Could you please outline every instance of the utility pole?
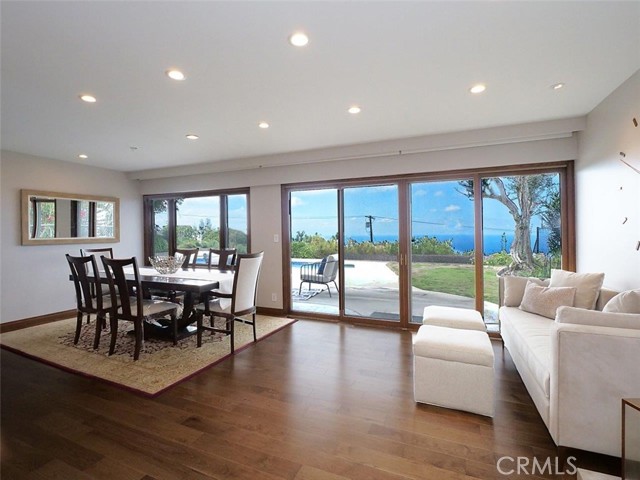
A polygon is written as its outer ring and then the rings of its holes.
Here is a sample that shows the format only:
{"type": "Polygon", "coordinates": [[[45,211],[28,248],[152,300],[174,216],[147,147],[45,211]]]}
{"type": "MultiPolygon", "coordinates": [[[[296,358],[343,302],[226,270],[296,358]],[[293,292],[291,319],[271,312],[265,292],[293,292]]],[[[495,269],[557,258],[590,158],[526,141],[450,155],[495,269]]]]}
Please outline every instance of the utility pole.
{"type": "Polygon", "coordinates": [[[373,243],[374,242],[373,225],[373,221],[375,220],[375,216],[368,215],[364,217],[367,219],[365,223],[365,227],[368,231],[369,229],[370,238],[370,242],[373,243]]]}

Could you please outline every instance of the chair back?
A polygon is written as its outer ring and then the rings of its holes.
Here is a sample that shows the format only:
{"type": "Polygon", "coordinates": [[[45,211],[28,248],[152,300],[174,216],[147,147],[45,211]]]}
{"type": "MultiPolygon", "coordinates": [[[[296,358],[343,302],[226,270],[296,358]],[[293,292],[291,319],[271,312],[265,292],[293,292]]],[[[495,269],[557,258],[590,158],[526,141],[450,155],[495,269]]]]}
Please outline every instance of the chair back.
{"type": "Polygon", "coordinates": [[[119,317],[124,318],[130,318],[134,316],[143,318],[142,286],[139,275],[139,271],[135,257],[123,259],[112,259],[102,256],[102,261],[109,286],[112,307],[119,317]],[[135,291],[135,297],[130,297],[130,290],[124,270],[126,266],[132,266],[133,270],[135,291]],[[132,311],[132,300],[136,302],[136,311],[132,311]]]}
{"type": "Polygon", "coordinates": [[[93,295],[96,290],[95,286],[98,285],[97,291],[100,291],[100,276],[94,255],[76,257],[65,254],[69,265],[74,283],[78,310],[85,312],[92,312],[102,309],[102,295],[93,295]],[[94,276],[91,280],[89,277],[89,272],[94,276]]]}
{"type": "Polygon", "coordinates": [[[236,262],[236,257],[237,249],[233,248],[227,249],[213,249],[209,248],[208,264],[209,268],[216,268],[222,270],[232,270],[236,262]]]}
{"type": "Polygon", "coordinates": [[[101,254],[108,257],[109,258],[114,258],[113,255],[113,249],[110,247],[106,247],[104,248],[81,249],[80,248],[81,256],[85,257],[96,254],[101,254]]]}
{"type": "Polygon", "coordinates": [[[258,280],[264,253],[264,252],[250,254],[241,254],[237,255],[237,261],[235,271],[232,299],[231,311],[233,314],[240,315],[244,312],[251,312],[255,309],[258,280]]]}
{"type": "Polygon", "coordinates": [[[192,248],[190,249],[176,249],[175,252],[177,254],[182,254],[184,257],[184,261],[181,268],[195,267],[196,265],[198,255],[199,251],[199,248],[192,248]]]}
{"type": "Polygon", "coordinates": [[[336,254],[330,255],[325,258],[325,262],[324,269],[322,273],[323,280],[327,282],[335,281],[338,271],[338,258],[336,254]]]}

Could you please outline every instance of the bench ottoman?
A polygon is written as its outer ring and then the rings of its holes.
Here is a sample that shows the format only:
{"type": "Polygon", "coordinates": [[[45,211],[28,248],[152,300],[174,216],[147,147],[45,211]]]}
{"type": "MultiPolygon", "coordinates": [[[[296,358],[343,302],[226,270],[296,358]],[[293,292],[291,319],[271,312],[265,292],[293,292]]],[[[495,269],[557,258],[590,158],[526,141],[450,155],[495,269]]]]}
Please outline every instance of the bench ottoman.
{"type": "Polygon", "coordinates": [[[486,332],[475,330],[466,330],[430,325],[422,325],[413,339],[414,363],[414,397],[416,402],[424,403],[466,411],[492,417],[494,413],[494,356],[491,342],[486,332]]]}
{"type": "Polygon", "coordinates": [[[464,308],[431,305],[424,308],[423,315],[423,324],[470,330],[487,331],[481,315],[478,311],[464,308]]]}

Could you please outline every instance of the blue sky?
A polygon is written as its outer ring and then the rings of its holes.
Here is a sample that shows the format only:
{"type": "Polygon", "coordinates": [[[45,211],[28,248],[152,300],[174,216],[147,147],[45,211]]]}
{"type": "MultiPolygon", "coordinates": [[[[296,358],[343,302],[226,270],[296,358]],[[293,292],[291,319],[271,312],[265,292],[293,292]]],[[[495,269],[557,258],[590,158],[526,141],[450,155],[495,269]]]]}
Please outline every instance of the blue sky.
{"type": "MultiPolygon", "coordinates": [[[[474,219],[473,202],[460,192],[461,189],[457,181],[412,183],[411,194],[412,200],[413,236],[473,234],[474,219]]],[[[386,186],[345,188],[345,236],[366,236],[368,232],[365,227],[366,216],[374,215],[374,240],[377,235],[397,235],[398,227],[398,194],[396,186],[386,186]]],[[[292,192],[292,234],[302,230],[309,234],[318,233],[326,237],[337,233],[337,193],[335,189],[300,191],[292,192]]],[[[504,206],[496,200],[485,199],[483,204],[485,233],[499,235],[513,231],[513,219],[504,206]]]]}
{"type": "MultiPolygon", "coordinates": [[[[211,219],[211,223],[214,228],[219,226],[219,196],[212,196],[210,197],[195,197],[185,198],[178,208],[177,220],[179,225],[191,225],[195,227],[199,226],[201,220],[211,219]]],[[[228,195],[228,215],[229,227],[246,232],[247,230],[247,208],[245,195],[228,195]]],[[[167,221],[167,213],[156,214],[156,224],[161,225],[165,225],[167,221]]]]}

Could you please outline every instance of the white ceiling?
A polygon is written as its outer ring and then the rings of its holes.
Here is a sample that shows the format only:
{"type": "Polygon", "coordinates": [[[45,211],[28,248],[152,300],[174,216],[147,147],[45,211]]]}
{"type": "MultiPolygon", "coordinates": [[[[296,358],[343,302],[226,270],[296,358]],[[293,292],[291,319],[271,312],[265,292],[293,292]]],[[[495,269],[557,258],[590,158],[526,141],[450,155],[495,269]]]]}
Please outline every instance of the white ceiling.
{"type": "Polygon", "coordinates": [[[364,2],[198,2],[122,1],[32,2],[1,1],[1,143],[2,149],[126,171],[135,171],[366,142],[578,116],[586,114],[640,67],[640,2],[364,2]],[[311,39],[308,46],[301,49],[290,46],[286,39],[295,30],[305,30],[311,39]],[[163,73],[172,66],[182,69],[188,77],[183,83],[170,80],[163,73]],[[467,91],[476,82],[487,83],[487,92],[476,97],[467,91]],[[88,105],[77,98],[82,93],[93,93],[99,102],[88,105]],[[361,105],[363,111],[355,117],[346,112],[351,104],[361,105]],[[556,92],[549,86],[562,81],[567,87],[556,92]],[[272,125],[265,131],[256,126],[264,119],[272,125]],[[186,133],[198,133],[199,141],[186,140],[186,133]],[[88,160],[76,158],[86,152],[88,160]]]}

